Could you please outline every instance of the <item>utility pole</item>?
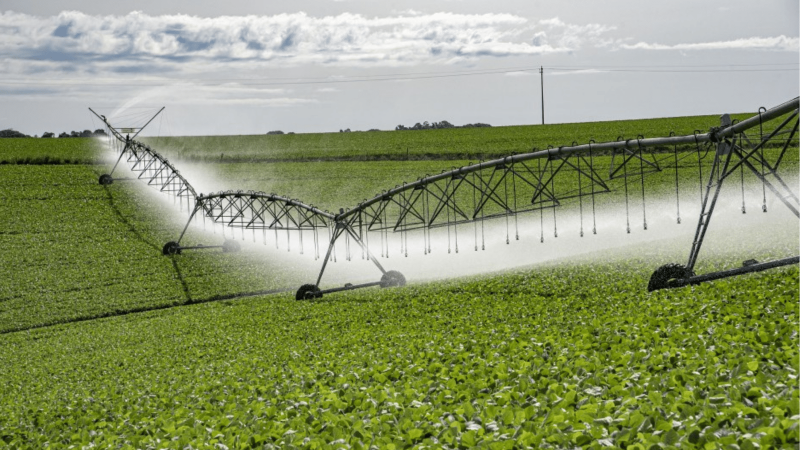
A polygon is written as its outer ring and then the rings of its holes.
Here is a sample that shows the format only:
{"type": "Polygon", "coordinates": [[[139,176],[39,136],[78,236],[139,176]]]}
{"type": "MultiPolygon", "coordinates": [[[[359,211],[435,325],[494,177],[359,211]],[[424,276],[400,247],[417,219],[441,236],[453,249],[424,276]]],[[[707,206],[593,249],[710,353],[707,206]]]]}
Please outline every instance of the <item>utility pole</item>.
{"type": "Polygon", "coordinates": [[[546,124],[545,123],[544,118],[544,97],[543,76],[543,68],[541,65],[539,70],[541,83],[541,98],[542,118],[542,125],[546,124]]]}

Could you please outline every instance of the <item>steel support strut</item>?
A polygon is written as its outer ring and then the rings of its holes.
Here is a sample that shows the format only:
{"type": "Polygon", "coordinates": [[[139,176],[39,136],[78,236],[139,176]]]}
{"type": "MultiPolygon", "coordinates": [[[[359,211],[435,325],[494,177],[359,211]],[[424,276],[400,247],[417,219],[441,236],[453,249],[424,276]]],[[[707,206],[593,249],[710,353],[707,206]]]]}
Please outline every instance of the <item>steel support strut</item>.
{"type": "MultiPolygon", "coordinates": [[[[692,271],[695,264],[706,233],[725,178],[732,154],[732,144],[729,140],[718,141],[713,163],[705,193],[702,200],[702,205],[698,220],[698,223],[686,267],[687,271],[692,271]]],[[[723,126],[730,126],[730,116],[724,115],[722,119],[723,126]]]]}
{"type": "Polygon", "coordinates": [[[745,129],[741,124],[733,125],[728,114],[721,116],[721,127],[710,131],[708,135],[710,140],[717,145],[713,163],[704,194],[696,230],[686,265],[668,264],[657,269],[651,277],[648,287],[649,291],[665,288],[679,287],[798,263],[800,257],[796,256],[762,263],[751,260],[746,261],[743,267],[700,275],[695,275],[694,268],[714,211],[724,180],[738,169],[741,170],[745,167],[759,179],[796,217],[800,218],[800,207],[797,196],[778,174],[780,163],[798,128],[798,106],[795,102],[793,110],[782,112],[790,114],[774,131],[755,145],[750,144],[750,148],[746,150],[742,146],[745,141],[750,142],[744,134],[745,129]],[[775,164],[770,165],[763,153],[763,147],[780,133],[793,119],[795,122],[775,164]],[[772,175],[778,183],[774,185],[765,175],[772,175]],[[731,166],[732,156],[739,158],[737,162],[731,166]],[[751,161],[762,166],[761,171],[751,161]]]}
{"type": "Polygon", "coordinates": [[[112,169],[109,173],[109,176],[113,176],[113,174],[119,163],[128,150],[128,149],[131,144],[131,143],[130,139],[126,139],[124,147],[116,161],[112,169]]]}
{"type": "Polygon", "coordinates": [[[200,200],[196,200],[195,207],[189,217],[186,224],[181,233],[177,241],[172,241],[168,242],[163,246],[162,250],[162,254],[166,256],[181,254],[182,250],[187,249],[192,249],[200,247],[181,247],[180,242],[182,239],[197,212],[202,208],[200,200]]]}
{"type": "Polygon", "coordinates": [[[363,241],[353,229],[351,221],[337,220],[331,238],[327,252],[317,279],[315,285],[319,286],[328,262],[330,259],[335,243],[341,235],[346,233],[352,237],[365,253],[370,261],[372,261],[384,276],[387,272],[370,251],[363,241]]]}
{"type": "Polygon", "coordinates": [[[777,260],[760,263],[755,262],[741,267],[727,270],[692,276],[687,278],[674,281],[674,286],[669,287],[679,287],[698,284],[703,282],[716,280],[733,276],[757,272],[779,267],[800,263],[800,256],[794,256],[777,260]]]}
{"type": "Polygon", "coordinates": [[[359,232],[354,228],[354,224],[360,221],[361,215],[347,216],[341,209],[339,214],[333,220],[335,225],[331,235],[328,249],[324,258],[323,263],[315,284],[307,284],[300,287],[296,294],[296,300],[307,300],[317,298],[321,298],[323,294],[368,287],[377,286],[384,288],[388,287],[405,285],[405,277],[398,271],[386,271],[369,249],[362,238],[363,227],[359,224],[359,232]],[[380,281],[354,285],[349,283],[344,286],[322,290],[318,287],[328,263],[331,259],[336,242],[343,234],[350,237],[361,247],[362,253],[383,273],[380,281]]]}
{"type": "MultiPolygon", "coordinates": [[[[765,160],[756,160],[763,157],[757,153],[768,141],[774,137],[797,115],[797,110],[768,136],[746,153],[736,142],[737,135],[733,135],[733,140],[725,139],[717,143],[717,149],[705,194],[703,200],[697,228],[686,267],[689,271],[693,271],[705,235],[718,197],[724,180],[742,166],[746,167],[796,216],[800,219],[800,211],[798,210],[797,197],[778,174],[780,159],[773,168],[765,160]],[[763,162],[770,169],[770,173],[778,180],[780,186],[773,185],[749,160],[755,160],[759,163],[763,162]],[[735,155],[739,160],[736,164],[730,166],[731,159],[735,155]],[[713,196],[709,204],[712,188],[714,188],[713,196]],[[781,187],[785,189],[786,193],[780,191],[781,187]]],[[[724,115],[720,121],[723,129],[731,125],[729,115],[724,115]]],[[[795,133],[797,128],[796,124],[781,152],[781,157],[795,133]]],[[[740,145],[742,141],[740,133],[739,138],[740,145]]]]}

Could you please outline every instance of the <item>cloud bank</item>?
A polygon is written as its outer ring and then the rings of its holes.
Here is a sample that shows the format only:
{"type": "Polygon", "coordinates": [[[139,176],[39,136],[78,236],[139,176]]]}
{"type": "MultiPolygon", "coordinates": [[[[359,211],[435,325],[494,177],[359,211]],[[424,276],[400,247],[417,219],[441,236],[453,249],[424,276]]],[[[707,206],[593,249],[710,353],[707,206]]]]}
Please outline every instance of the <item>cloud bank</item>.
{"type": "Polygon", "coordinates": [[[203,71],[216,68],[208,64],[258,64],[262,67],[296,67],[310,64],[334,66],[385,67],[451,63],[487,58],[571,53],[587,48],[631,50],[713,50],[736,49],[798,51],[798,38],[785,36],[745,38],[725,41],[668,45],[617,39],[610,36],[615,27],[601,24],[568,24],[557,17],[533,22],[519,15],[498,13],[477,14],[398,12],[386,17],[369,17],[349,12],[335,16],[313,17],[301,12],[268,16],[225,16],[206,18],[184,15],[153,16],[138,12],[117,16],[98,16],[67,10],[57,16],[41,17],[7,11],[0,13],[0,55],[5,61],[8,73],[34,73],[50,70],[113,73],[162,73],[191,71],[193,63],[203,63],[203,71]]]}
{"type": "Polygon", "coordinates": [[[540,23],[532,39],[527,36],[535,27],[526,18],[510,14],[484,14],[478,15],[443,13],[372,18],[350,13],[317,18],[301,13],[267,16],[227,16],[204,18],[185,15],[152,16],[137,12],[122,16],[95,16],[69,10],[53,17],[40,17],[8,12],[0,13],[0,52],[3,56],[48,61],[79,60],[92,61],[152,59],[177,62],[195,59],[276,61],[282,64],[303,64],[308,63],[393,65],[492,56],[499,57],[575,51],[586,41],[613,28],[600,25],[568,26],[557,19],[540,23]]]}
{"type": "Polygon", "coordinates": [[[697,43],[688,43],[668,45],[641,42],[634,44],[626,44],[620,45],[620,48],[628,50],[680,50],[684,51],[699,50],[757,50],[780,51],[790,51],[797,52],[800,48],[800,40],[796,37],[788,37],[784,35],[774,37],[759,37],[743,38],[734,40],[697,43]]]}

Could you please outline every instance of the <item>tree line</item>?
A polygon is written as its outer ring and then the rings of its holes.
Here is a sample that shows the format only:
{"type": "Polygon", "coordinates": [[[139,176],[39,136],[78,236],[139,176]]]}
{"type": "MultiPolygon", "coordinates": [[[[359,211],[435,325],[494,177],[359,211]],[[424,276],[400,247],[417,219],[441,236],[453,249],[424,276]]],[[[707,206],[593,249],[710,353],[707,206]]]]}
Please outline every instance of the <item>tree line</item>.
{"type": "MultiPolygon", "coordinates": [[[[71,131],[70,133],[62,132],[57,136],[52,132],[44,132],[40,138],[64,138],[87,137],[103,137],[107,136],[106,131],[102,129],[98,129],[93,132],[91,130],[77,131],[71,131]]],[[[4,130],[0,130],[0,138],[30,138],[31,136],[25,134],[12,129],[6,129],[4,130]]]]}
{"type": "Polygon", "coordinates": [[[466,124],[462,126],[456,126],[445,120],[442,121],[430,123],[426,121],[421,124],[417,123],[411,127],[407,127],[401,124],[394,128],[396,131],[405,130],[418,130],[437,129],[460,128],[468,128],[489,127],[492,125],[483,123],[466,124]]]}

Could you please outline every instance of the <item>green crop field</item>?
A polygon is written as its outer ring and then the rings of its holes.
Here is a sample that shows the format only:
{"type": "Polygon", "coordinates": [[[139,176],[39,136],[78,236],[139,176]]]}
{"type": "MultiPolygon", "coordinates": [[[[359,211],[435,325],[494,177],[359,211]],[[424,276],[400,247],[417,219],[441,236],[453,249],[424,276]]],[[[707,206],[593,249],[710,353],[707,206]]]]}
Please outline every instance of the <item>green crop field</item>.
{"type": "Polygon", "coordinates": [[[102,156],[97,153],[86,152],[86,141],[91,138],[64,138],[60,139],[52,138],[46,139],[24,138],[4,138],[0,143],[0,165],[11,164],[79,164],[88,165],[102,163],[102,156]]]}
{"type": "MultiPolygon", "coordinates": [[[[0,139],[0,179],[0,259],[0,448],[227,449],[300,448],[541,448],[716,449],[796,448],[800,442],[798,267],[792,266],[685,288],[647,293],[644,286],[656,265],[685,258],[686,251],[667,239],[495,273],[388,289],[374,288],[328,295],[318,301],[294,301],[294,290],[315,275],[320,261],[303,264],[276,255],[275,248],[229,253],[203,250],[165,258],[160,247],[180,234],[188,214],[170,199],[135,179],[100,187],[96,178],[111,168],[99,142],[87,139],[0,139]]],[[[219,189],[251,189],[284,194],[331,209],[351,205],[386,188],[489,155],[586,139],[637,133],[656,135],[674,127],[680,133],[715,125],[716,117],[698,126],[675,119],[643,123],[606,123],[562,126],[275,136],[153,139],[149,145],[214,176],[219,189]],[[266,142],[276,143],[274,152],[261,153],[266,142]],[[534,139],[524,133],[539,128],[543,134],[534,139]]],[[[736,230],[733,223],[722,251],[704,256],[705,269],[744,259],[755,251],[780,256],[797,251],[797,231],[751,236],[752,230],[736,230]]],[[[674,172],[646,178],[651,195],[667,196],[674,191],[674,172]]],[[[697,176],[681,171],[681,196],[697,196],[697,176]]],[[[784,168],[797,173],[798,145],[793,143],[784,168]]],[[[208,238],[199,228],[190,228],[188,240],[208,238]]]]}
{"type": "MultiPolygon", "coordinates": [[[[562,124],[542,126],[514,126],[482,128],[425,130],[393,132],[380,131],[364,132],[238,136],[234,138],[219,136],[197,137],[169,137],[147,138],[143,140],[171,159],[210,162],[244,162],[326,160],[437,159],[485,159],[530,151],[534,148],[556,147],[578,143],[613,141],[619,138],[635,139],[640,135],[647,137],[667,136],[672,132],[678,135],[690,135],[696,130],[707,132],[710,127],[719,126],[718,115],[673,118],[562,124]]],[[[731,117],[739,121],[748,118],[753,114],[736,114],[731,117]]]]}

